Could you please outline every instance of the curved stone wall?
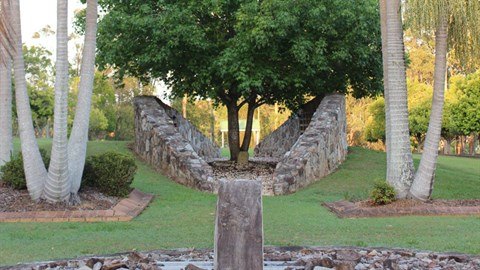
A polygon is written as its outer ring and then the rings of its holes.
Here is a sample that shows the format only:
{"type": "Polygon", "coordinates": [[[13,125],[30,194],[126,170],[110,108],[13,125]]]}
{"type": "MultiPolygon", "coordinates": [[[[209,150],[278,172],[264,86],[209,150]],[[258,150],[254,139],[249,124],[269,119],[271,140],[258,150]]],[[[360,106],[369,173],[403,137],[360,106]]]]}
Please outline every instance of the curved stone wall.
{"type": "Polygon", "coordinates": [[[333,94],[325,97],[312,117],[310,124],[304,132],[293,145],[289,151],[285,153],[278,163],[274,172],[274,194],[279,195],[292,193],[316,181],[332,172],[345,160],[347,153],[346,126],[345,97],[339,94],[333,94]]]}
{"type": "Polygon", "coordinates": [[[288,152],[301,135],[300,119],[297,115],[293,114],[288,120],[277,129],[268,135],[258,144],[254,150],[254,156],[257,158],[270,158],[279,159],[284,156],[286,152],[288,152]]]}
{"type": "Polygon", "coordinates": [[[213,171],[210,165],[197,153],[196,148],[207,158],[211,158],[220,157],[220,150],[214,151],[215,147],[206,143],[207,139],[192,125],[186,120],[176,114],[174,109],[170,108],[155,97],[144,97],[136,97],[134,102],[135,114],[135,142],[134,151],[144,160],[155,168],[165,173],[175,181],[184,185],[204,191],[212,192],[216,192],[217,188],[217,184],[214,180],[213,171]],[[195,137],[194,142],[195,147],[191,144],[189,138],[195,137]]]}
{"type": "Polygon", "coordinates": [[[219,147],[208,138],[192,124],[188,120],[183,117],[181,113],[164,103],[159,99],[155,98],[159,105],[160,104],[167,114],[170,117],[180,133],[192,146],[197,154],[201,157],[208,162],[216,159],[221,158],[221,151],[219,147]]]}

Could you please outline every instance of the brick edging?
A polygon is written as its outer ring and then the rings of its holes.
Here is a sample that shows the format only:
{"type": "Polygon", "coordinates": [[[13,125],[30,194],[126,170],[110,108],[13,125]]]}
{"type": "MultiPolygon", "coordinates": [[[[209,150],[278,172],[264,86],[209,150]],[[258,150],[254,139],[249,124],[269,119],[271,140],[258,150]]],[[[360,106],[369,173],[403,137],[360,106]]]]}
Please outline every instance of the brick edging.
{"type": "Polygon", "coordinates": [[[364,207],[360,206],[348,201],[336,201],[338,202],[326,203],[321,203],[323,205],[340,218],[353,218],[376,217],[385,217],[408,216],[414,215],[429,216],[480,216],[480,206],[434,206],[436,205],[426,206],[423,205],[398,208],[364,207]]]}
{"type": "Polygon", "coordinates": [[[121,221],[130,221],[141,213],[148,205],[155,195],[144,193],[136,189],[134,189],[127,198],[120,200],[112,209],[106,210],[77,210],[71,211],[67,210],[63,211],[38,211],[16,212],[0,212],[0,223],[29,222],[98,222],[121,221]]]}

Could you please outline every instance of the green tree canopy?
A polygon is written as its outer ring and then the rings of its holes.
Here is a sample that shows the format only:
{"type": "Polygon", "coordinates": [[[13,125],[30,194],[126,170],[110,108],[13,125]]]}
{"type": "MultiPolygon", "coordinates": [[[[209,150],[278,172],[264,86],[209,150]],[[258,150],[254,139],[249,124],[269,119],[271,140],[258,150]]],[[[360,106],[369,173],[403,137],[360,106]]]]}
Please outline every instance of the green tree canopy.
{"type": "MultiPolygon", "coordinates": [[[[229,132],[238,132],[238,110],[247,103],[251,110],[249,121],[253,116],[253,111],[262,104],[285,103],[291,108],[299,106],[307,96],[315,96],[333,92],[346,92],[350,86],[355,96],[363,96],[381,90],[381,48],[377,1],[343,0],[324,1],[308,0],[270,0],[260,1],[246,0],[240,1],[224,0],[216,1],[170,0],[159,1],[149,0],[134,0],[126,2],[119,0],[104,0],[101,5],[107,13],[99,23],[98,60],[101,67],[111,66],[118,71],[120,76],[127,74],[139,77],[161,79],[171,88],[173,97],[182,97],[186,94],[202,98],[212,98],[215,103],[227,105],[229,113],[229,132]]],[[[231,150],[236,142],[229,141],[231,150]]],[[[234,135],[229,135],[229,139],[234,139],[234,135]]]]}

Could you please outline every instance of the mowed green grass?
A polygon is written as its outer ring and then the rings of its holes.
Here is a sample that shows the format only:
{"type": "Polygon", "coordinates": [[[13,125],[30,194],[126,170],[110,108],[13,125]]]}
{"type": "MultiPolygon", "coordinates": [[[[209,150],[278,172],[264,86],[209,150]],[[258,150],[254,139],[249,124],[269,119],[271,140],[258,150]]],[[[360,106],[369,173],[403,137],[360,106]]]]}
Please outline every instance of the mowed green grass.
{"type": "MultiPolygon", "coordinates": [[[[418,217],[339,219],[320,205],[324,201],[336,201],[346,198],[366,198],[375,180],[385,178],[385,153],[350,147],[348,158],[338,171],[293,195],[264,198],[264,233],[266,245],[317,245],[321,246],[340,245],[397,247],[439,251],[451,251],[480,254],[480,217],[418,217]]],[[[139,189],[156,195],[154,201],[141,215],[130,222],[106,223],[38,223],[0,224],[0,265],[9,265],[13,263],[76,257],[92,254],[108,254],[136,249],[145,251],[163,248],[213,248],[213,239],[216,196],[192,190],[170,180],[139,161],[139,170],[133,185],[139,189]]],[[[434,197],[448,199],[480,199],[480,160],[476,159],[449,157],[439,157],[434,197]]],[[[113,150],[128,152],[125,142],[90,142],[88,150],[89,154],[113,150]]],[[[39,141],[42,147],[50,148],[50,141],[39,141]]],[[[420,156],[414,156],[417,163],[420,156]]]]}

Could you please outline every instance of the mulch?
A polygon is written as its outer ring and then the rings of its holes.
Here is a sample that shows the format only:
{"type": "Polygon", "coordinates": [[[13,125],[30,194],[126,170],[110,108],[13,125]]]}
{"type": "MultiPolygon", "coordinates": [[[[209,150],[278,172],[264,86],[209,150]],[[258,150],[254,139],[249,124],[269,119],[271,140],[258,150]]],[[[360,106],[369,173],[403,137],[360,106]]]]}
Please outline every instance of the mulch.
{"type": "Polygon", "coordinates": [[[370,200],[355,202],[341,201],[330,203],[323,203],[324,206],[341,218],[352,218],[375,217],[410,216],[408,215],[433,216],[467,216],[471,215],[480,216],[480,199],[473,199],[471,200],[432,200],[427,202],[423,202],[412,200],[398,200],[390,204],[378,206],[374,205],[370,200]]]}
{"type": "Polygon", "coordinates": [[[106,195],[92,188],[86,187],[79,191],[79,195],[81,203],[77,205],[70,205],[64,202],[55,203],[51,203],[41,199],[39,202],[32,201],[27,190],[17,190],[0,184],[0,212],[18,212],[41,211],[62,211],[66,210],[70,211],[81,210],[105,210],[112,209],[120,200],[120,198],[106,195]]]}

